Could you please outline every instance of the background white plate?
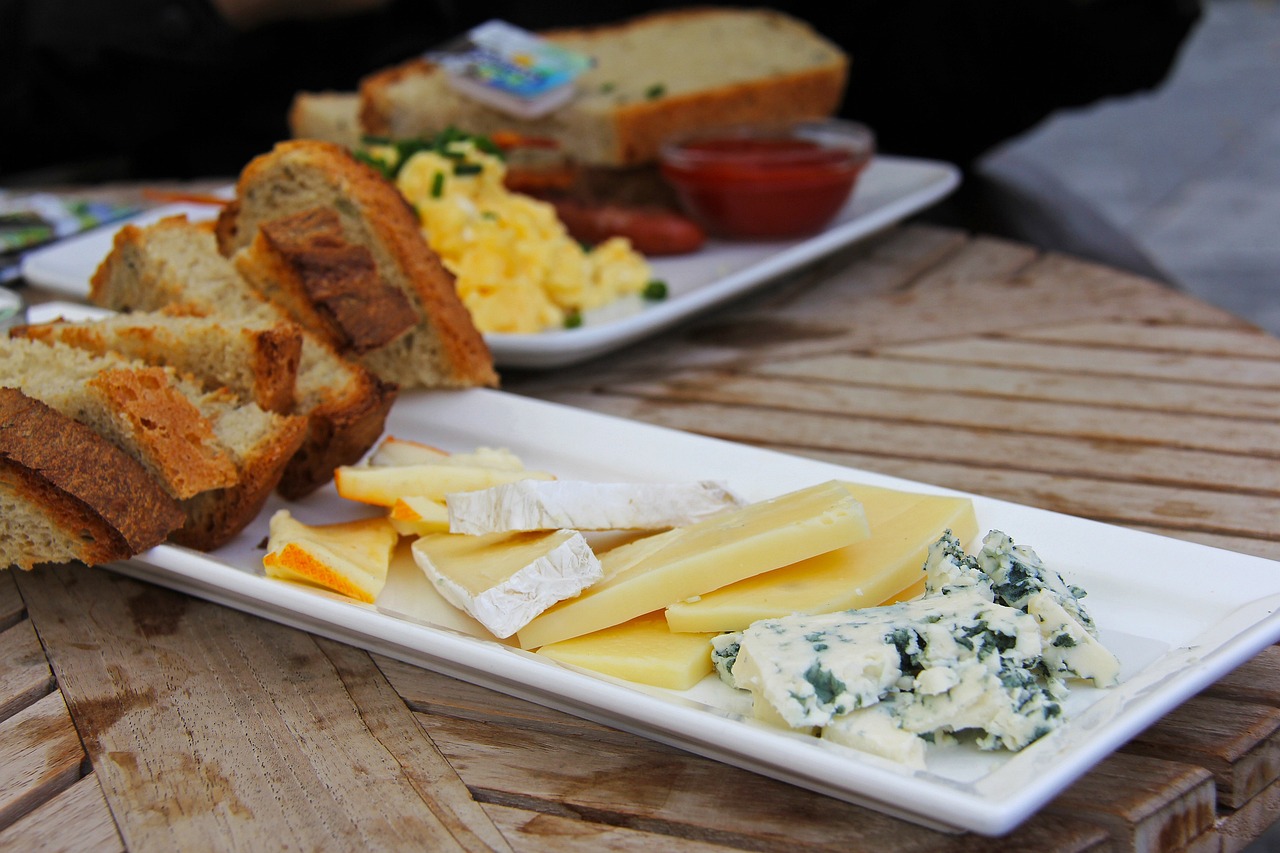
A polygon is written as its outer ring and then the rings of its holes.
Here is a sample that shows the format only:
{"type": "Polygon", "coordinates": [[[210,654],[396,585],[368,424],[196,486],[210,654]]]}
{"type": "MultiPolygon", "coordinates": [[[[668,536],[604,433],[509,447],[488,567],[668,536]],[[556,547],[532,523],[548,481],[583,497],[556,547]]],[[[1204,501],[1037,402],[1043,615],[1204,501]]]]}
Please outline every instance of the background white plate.
{"type": "MultiPolygon", "coordinates": [[[[965,746],[937,749],[923,772],[745,719],[744,696],[722,685],[714,675],[684,694],[648,688],[567,668],[475,633],[475,625],[440,600],[407,555],[401,554],[375,607],[261,575],[261,556],[271,511],[286,506],[305,523],[325,523],[357,517],[372,511],[341,500],[329,487],[291,505],[274,497],[260,517],[232,542],[210,555],[164,545],[113,568],[131,575],[401,659],[932,827],[997,835],[1010,830],[1120,745],[1181,702],[1280,638],[1280,566],[1270,561],[975,496],[980,531],[1001,528],[1089,592],[1087,601],[1105,643],[1122,661],[1121,685],[1104,691],[1074,684],[1066,706],[1068,724],[1017,754],[987,753],[965,746]]],[[[485,445],[511,448],[529,465],[565,477],[617,481],[723,480],[753,500],[836,478],[944,494],[943,489],[485,390],[404,393],[391,412],[387,432],[458,452],[485,445]]]]}
{"type": "MultiPolygon", "coordinates": [[[[959,184],[959,172],[952,164],[933,161],[881,156],[875,158],[860,178],[852,198],[829,227],[819,234],[805,239],[762,243],[709,241],[702,251],[687,256],[652,259],[655,276],[667,282],[669,294],[665,300],[650,303],[635,296],[586,314],[580,327],[533,334],[489,334],[485,336],[498,367],[543,368],[572,364],[604,354],[654,334],[871,235],[939,201],[959,184]]],[[[23,261],[22,274],[29,282],[78,299],[87,299],[89,278],[110,250],[117,226],[92,231],[32,253],[23,261]]],[[[186,204],[161,207],[131,221],[149,223],[167,215],[186,214],[194,220],[213,218],[218,207],[186,204]]]]}

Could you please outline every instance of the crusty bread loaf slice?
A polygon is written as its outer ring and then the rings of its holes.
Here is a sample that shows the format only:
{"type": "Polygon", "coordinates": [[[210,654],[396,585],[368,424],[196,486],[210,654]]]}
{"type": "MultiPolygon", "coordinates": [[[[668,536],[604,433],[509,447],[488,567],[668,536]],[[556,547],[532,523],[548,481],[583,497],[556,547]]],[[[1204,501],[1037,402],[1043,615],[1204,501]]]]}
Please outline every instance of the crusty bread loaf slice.
{"type": "Polygon", "coordinates": [[[556,139],[566,153],[585,166],[624,167],[654,162],[663,141],[672,135],[706,127],[815,118],[832,115],[838,109],[848,74],[848,59],[840,49],[803,22],[775,10],[739,8],[697,8],[654,13],[613,25],[540,33],[551,42],[592,57],[596,64],[579,78],[577,97],[568,105],[537,119],[522,120],[456,92],[436,65],[419,59],[373,74],[360,83],[360,120],[364,134],[397,138],[429,137],[451,126],[482,135],[506,130],[556,139]]]}
{"type": "Polygon", "coordinates": [[[295,384],[301,355],[302,337],[300,329],[293,323],[260,318],[188,316],[171,310],[118,315],[82,321],[56,321],[10,329],[10,336],[59,342],[97,354],[113,352],[155,365],[168,365],[201,381],[207,391],[222,386],[270,411],[289,413],[294,407],[295,384]]]}
{"type": "Polygon", "coordinates": [[[207,490],[232,486],[238,476],[232,454],[218,439],[213,426],[182,389],[172,373],[111,355],[101,357],[70,347],[20,339],[0,339],[0,386],[16,388],[91,428],[138,460],[176,499],[185,499],[207,490]]]}
{"type": "Polygon", "coordinates": [[[362,135],[359,118],[360,100],[358,92],[301,92],[296,95],[290,107],[287,118],[291,137],[301,139],[311,139],[332,142],[354,150],[360,143],[362,135]]]}
{"type": "MultiPolygon", "coordinates": [[[[169,306],[193,314],[214,317],[229,316],[277,322],[288,317],[284,311],[253,290],[218,251],[211,230],[175,216],[144,228],[126,226],[117,233],[112,251],[97,269],[91,281],[91,299],[98,305],[120,311],[155,311],[169,306]]],[[[317,337],[301,329],[302,343],[295,390],[295,412],[307,418],[307,436],[287,466],[278,489],[287,498],[299,498],[331,480],[334,468],[357,461],[378,438],[397,390],[359,365],[347,361],[317,337]]]]}
{"type": "Polygon", "coordinates": [[[0,340],[0,386],[16,388],[85,425],[138,461],[179,503],[187,518],[182,527],[171,535],[173,541],[202,550],[214,549],[239,532],[260,510],[304,437],[306,422],[302,418],[269,413],[223,389],[207,392],[171,369],[152,366],[112,354],[97,356],[64,344],[15,338],[0,340]]]}
{"type": "Polygon", "coordinates": [[[417,325],[417,314],[405,293],[383,281],[369,249],[346,241],[337,212],[328,208],[315,208],[263,222],[249,245],[232,256],[236,269],[260,294],[285,309],[294,320],[328,342],[339,352],[360,355],[387,345],[417,325]]]}
{"type": "Polygon", "coordinates": [[[186,519],[173,499],[136,460],[86,426],[14,388],[0,387],[0,542],[0,566],[30,569],[40,563],[78,561],[90,565],[126,559],[159,544],[186,519]]]}
{"type": "Polygon", "coordinates": [[[228,258],[249,247],[265,224],[320,207],[336,211],[345,241],[367,249],[375,261],[380,278],[406,295],[416,310],[416,326],[393,341],[364,355],[361,361],[383,379],[404,387],[460,387],[498,384],[489,350],[456,292],[453,276],[427,244],[413,210],[390,182],[372,168],[358,161],[339,145],[309,140],[284,141],[246,165],[238,181],[235,200],[226,207],[217,221],[218,246],[228,258]]]}

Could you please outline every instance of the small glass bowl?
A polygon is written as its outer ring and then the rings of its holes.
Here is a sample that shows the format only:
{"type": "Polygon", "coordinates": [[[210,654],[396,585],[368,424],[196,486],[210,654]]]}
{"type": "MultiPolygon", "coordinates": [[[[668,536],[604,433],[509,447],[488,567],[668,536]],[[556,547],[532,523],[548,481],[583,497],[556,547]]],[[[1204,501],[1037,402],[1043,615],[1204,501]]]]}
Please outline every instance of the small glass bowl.
{"type": "Polygon", "coordinates": [[[706,131],[671,139],[661,149],[660,166],[663,176],[672,186],[686,213],[711,233],[724,238],[754,240],[792,238],[814,234],[824,229],[846,204],[860,174],[875,153],[875,139],[871,129],[854,122],[832,119],[774,125],[742,126],[706,131]]]}

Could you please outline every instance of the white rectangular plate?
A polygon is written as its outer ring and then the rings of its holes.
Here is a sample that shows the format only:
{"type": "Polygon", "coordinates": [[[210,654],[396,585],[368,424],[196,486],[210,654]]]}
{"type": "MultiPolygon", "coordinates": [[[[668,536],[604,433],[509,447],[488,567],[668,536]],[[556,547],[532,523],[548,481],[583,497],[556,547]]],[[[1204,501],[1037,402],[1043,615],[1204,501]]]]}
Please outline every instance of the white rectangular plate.
{"type": "MultiPolygon", "coordinates": [[[[1046,562],[1089,591],[1087,602],[1105,643],[1122,660],[1122,683],[1108,690],[1072,686],[1066,726],[1016,754],[982,752],[967,746],[939,748],[923,772],[748,720],[743,697],[712,676],[684,694],[649,688],[573,670],[480,635],[476,626],[441,601],[408,557],[401,554],[376,605],[364,605],[315,589],[263,577],[261,563],[270,512],[285,506],[304,523],[326,523],[367,515],[369,510],[344,501],[329,487],[290,505],[275,497],[258,519],[231,543],[208,555],[164,545],[116,567],[119,571],[502,691],[935,828],[1001,834],[1013,828],[1130,737],[1280,637],[1280,567],[1270,561],[974,496],[980,530],[1000,529],[1035,549],[1046,562]]],[[[483,445],[510,448],[529,465],[564,477],[612,481],[722,480],[752,500],[836,478],[936,493],[943,489],[486,390],[406,393],[390,412],[388,433],[459,452],[483,445]]]]}
{"type": "MultiPolygon", "coordinates": [[[[804,239],[773,242],[744,242],[710,241],[701,251],[687,256],[652,259],[654,274],[668,284],[668,298],[651,303],[634,296],[586,314],[580,327],[533,334],[487,334],[485,338],[499,367],[547,368],[580,362],[628,345],[743,294],[877,232],[939,201],[959,184],[959,171],[950,164],[925,160],[880,156],[864,171],[848,204],[822,233],[804,239]]],[[[21,272],[29,282],[77,299],[87,298],[89,278],[110,249],[116,228],[104,228],[72,238],[28,255],[21,272]]],[[[216,206],[183,204],[158,208],[132,221],[148,223],[167,215],[185,214],[194,219],[208,219],[216,215],[216,206]]]]}

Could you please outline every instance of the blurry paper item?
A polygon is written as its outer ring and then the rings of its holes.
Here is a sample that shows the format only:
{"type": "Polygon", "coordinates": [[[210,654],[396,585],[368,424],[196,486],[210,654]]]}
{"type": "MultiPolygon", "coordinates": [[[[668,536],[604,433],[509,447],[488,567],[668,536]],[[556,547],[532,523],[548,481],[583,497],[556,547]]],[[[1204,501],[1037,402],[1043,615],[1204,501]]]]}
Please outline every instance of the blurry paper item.
{"type": "Polygon", "coordinates": [[[527,31],[499,20],[491,20],[473,29],[463,38],[440,50],[428,53],[427,58],[445,69],[454,88],[472,98],[520,118],[533,119],[547,114],[573,99],[575,79],[593,64],[590,58],[554,45],[527,31]]]}

